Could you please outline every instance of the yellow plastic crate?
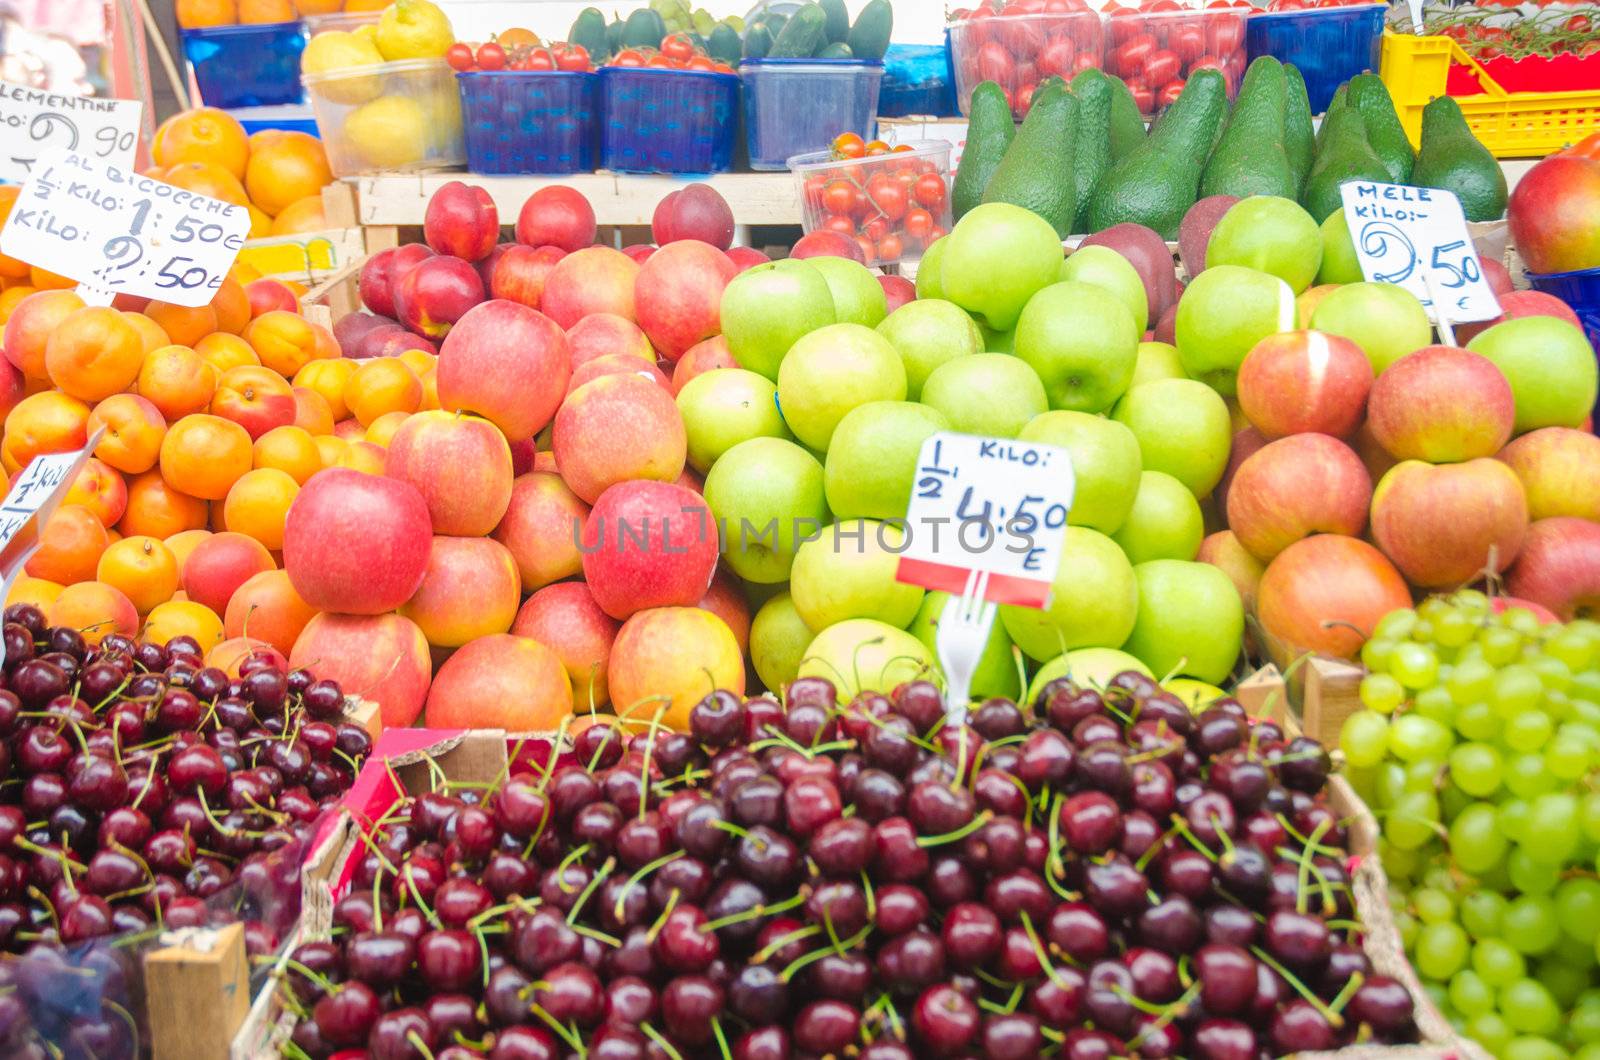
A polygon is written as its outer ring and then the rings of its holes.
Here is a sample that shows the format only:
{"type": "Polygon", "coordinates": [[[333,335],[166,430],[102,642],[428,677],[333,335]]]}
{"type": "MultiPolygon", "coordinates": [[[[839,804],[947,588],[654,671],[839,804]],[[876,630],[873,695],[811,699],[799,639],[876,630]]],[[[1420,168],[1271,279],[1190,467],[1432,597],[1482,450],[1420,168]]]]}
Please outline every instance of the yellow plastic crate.
{"type": "Polygon", "coordinates": [[[1402,124],[1414,145],[1420,144],[1422,112],[1427,103],[1446,92],[1447,75],[1452,62],[1468,67],[1485,91],[1483,95],[1456,98],[1468,124],[1480,141],[1498,158],[1539,158],[1600,130],[1600,90],[1564,92],[1508,92],[1452,38],[1445,36],[1417,36],[1386,31],[1382,41],[1380,76],[1390,90],[1402,124]]]}

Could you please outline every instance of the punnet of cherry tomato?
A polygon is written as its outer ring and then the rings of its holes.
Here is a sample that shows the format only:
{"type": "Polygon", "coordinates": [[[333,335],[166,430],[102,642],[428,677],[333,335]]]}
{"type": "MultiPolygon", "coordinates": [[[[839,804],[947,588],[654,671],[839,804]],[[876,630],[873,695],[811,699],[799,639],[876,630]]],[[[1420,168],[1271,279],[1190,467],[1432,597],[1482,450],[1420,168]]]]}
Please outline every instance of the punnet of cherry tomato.
{"type": "Polygon", "coordinates": [[[618,67],[638,67],[725,73],[735,73],[729,64],[714,59],[685,33],[673,33],[663,38],[659,50],[648,47],[629,47],[616,52],[604,65],[618,67]]]}
{"type": "MultiPolygon", "coordinates": [[[[1478,5],[1455,8],[1427,8],[1423,22],[1426,33],[1453,37],[1469,55],[1483,63],[1503,59],[1552,58],[1566,54],[1581,58],[1600,54],[1600,6],[1592,2],[1578,4],[1556,0],[1479,0],[1478,5]]],[[[1572,84],[1573,89],[1600,88],[1600,84],[1572,84]]],[[[1409,15],[1401,15],[1399,25],[1410,27],[1409,15]]]]}
{"type": "Polygon", "coordinates": [[[580,45],[563,42],[539,43],[535,37],[534,42],[508,46],[499,40],[476,44],[457,42],[446,53],[447,62],[456,72],[531,71],[592,72],[595,68],[587,49],[580,45]]]}
{"type": "Polygon", "coordinates": [[[802,221],[805,233],[829,229],[857,242],[869,266],[919,258],[925,248],[948,231],[952,223],[950,197],[950,143],[942,141],[915,141],[891,146],[880,140],[864,141],[857,133],[846,132],[835,139],[829,150],[799,155],[789,160],[802,203],[802,221]]]}

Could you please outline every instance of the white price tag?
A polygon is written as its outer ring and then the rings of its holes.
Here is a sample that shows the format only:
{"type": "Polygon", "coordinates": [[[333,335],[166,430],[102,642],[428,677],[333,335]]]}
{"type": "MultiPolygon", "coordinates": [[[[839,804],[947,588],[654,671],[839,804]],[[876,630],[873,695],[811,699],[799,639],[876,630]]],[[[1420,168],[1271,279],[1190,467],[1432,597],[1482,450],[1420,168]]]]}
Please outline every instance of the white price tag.
{"type": "Polygon", "coordinates": [[[88,287],[113,294],[124,292],[189,307],[205,305],[215,296],[249,230],[249,216],[245,209],[70,152],[52,151],[39,158],[0,235],[0,252],[82,282],[88,287]]]}
{"type": "Polygon", "coordinates": [[[995,602],[1043,608],[1049,604],[1051,586],[1060,564],[1068,513],[1072,504],[1075,481],[1069,451],[1056,446],[940,431],[926,440],[921,448],[906,525],[906,546],[899,561],[898,580],[960,595],[971,571],[989,573],[986,598],[995,602]]]}
{"type": "Polygon", "coordinates": [[[1340,186],[1346,219],[1365,279],[1403,286],[1421,301],[1431,317],[1458,323],[1494,319],[1502,311],[1484,276],[1458,198],[1450,191],[1364,181],[1347,181],[1340,186]],[[1439,305],[1435,305],[1433,290],[1440,292],[1439,305]]]}
{"type": "Polygon", "coordinates": [[[0,80],[0,140],[5,146],[0,151],[0,179],[18,183],[27,179],[38,156],[54,149],[77,151],[108,164],[129,169],[133,168],[143,109],[143,102],[62,95],[0,80]]]}

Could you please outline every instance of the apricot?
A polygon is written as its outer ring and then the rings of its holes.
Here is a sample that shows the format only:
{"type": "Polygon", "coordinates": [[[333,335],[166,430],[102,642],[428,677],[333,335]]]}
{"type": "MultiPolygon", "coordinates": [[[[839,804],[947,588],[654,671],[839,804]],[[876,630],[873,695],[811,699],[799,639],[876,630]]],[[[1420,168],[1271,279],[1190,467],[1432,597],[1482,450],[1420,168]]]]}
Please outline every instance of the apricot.
{"type": "Polygon", "coordinates": [[[286,472],[272,468],[259,468],[248,471],[233,484],[224,502],[224,519],[227,530],[243,534],[254,539],[271,551],[280,551],[283,546],[284,527],[288,510],[300,488],[298,482],[286,472]]]}
{"type": "Polygon", "coordinates": [[[208,507],[204,500],[184,493],[168,483],[158,469],[152,468],[128,481],[128,503],[126,511],[117,528],[126,537],[143,535],[166,539],[183,531],[199,529],[206,526],[208,507]]]}
{"type": "Polygon", "coordinates": [[[198,602],[171,600],[157,606],[147,615],[141,638],[162,645],[177,636],[191,636],[204,651],[208,651],[224,640],[222,620],[212,611],[198,602]]]}
{"type": "Polygon", "coordinates": [[[209,414],[193,414],[173,423],[163,439],[160,452],[161,475],[175,487],[192,496],[207,500],[223,500],[235,481],[251,468],[252,442],[249,433],[237,423],[209,414]]]}
{"type": "Polygon", "coordinates": [[[320,451],[312,434],[303,428],[293,425],[286,425],[272,429],[256,439],[253,448],[253,465],[255,469],[271,468],[287,473],[297,484],[302,485],[323,466],[320,451]]]}
{"type": "Polygon", "coordinates": [[[112,586],[126,595],[140,615],[171,599],[179,586],[179,565],[171,549],[161,539],[141,535],[128,537],[113,543],[103,552],[97,564],[96,580],[112,586]]]}
{"type": "Polygon", "coordinates": [[[119,471],[136,475],[154,467],[159,455],[160,445],[166,431],[166,422],[159,409],[147,398],[132,394],[116,394],[98,403],[88,417],[85,429],[89,435],[104,427],[104,433],[94,452],[94,456],[119,471]]]}
{"type": "Polygon", "coordinates": [[[422,396],[422,385],[416,374],[399,357],[372,359],[361,365],[347,382],[343,394],[345,403],[355,417],[363,426],[367,426],[385,413],[394,411],[415,412],[419,409],[422,396]]]}
{"type": "Polygon", "coordinates": [[[3,338],[5,356],[30,379],[47,379],[46,356],[47,342],[57,326],[86,305],[74,291],[40,290],[19,302],[6,322],[3,338]]]}
{"type": "Polygon", "coordinates": [[[67,505],[80,505],[92,512],[106,529],[112,527],[122,518],[127,506],[127,487],[121,474],[97,458],[90,457],[79,471],[62,502],[67,505]]]}
{"type": "Polygon", "coordinates": [[[210,305],[195,307],[185,307],[163,302],[153,301],[144,310],[145,315],[165,330],[172,343],[192,347],[206,336],[218,330],[218,315],[210,305]]]}
{"type": "Polygon", "coordinates": [[[77,398],[55,390],[45,390],[21,399],[5,418],[4,440],[0,444],[0,458],[7,473],[13,475],[27,465],[32,458],[42,453],[63,452],[81,448],[86,444],[90,406],[77,398]]]}
{"type": "Polygon", "coordinates": [[[211,401],[217,382],[218,370],[196,351],[186,345],[168,345],[149,353],[144,359],[137,376],[137,393],[152,402],[166,421],[175,421],[189,414],[205,411],[211,401]]]}
{"type": "Polygon", "coordinates": [[[109,545],[106,528],[90,510],[80,505],[62,505],[47,519],[40,537],[40,545],[24,566],[26,573],[66,585],[94,579],[99,558],[109,545]]]}

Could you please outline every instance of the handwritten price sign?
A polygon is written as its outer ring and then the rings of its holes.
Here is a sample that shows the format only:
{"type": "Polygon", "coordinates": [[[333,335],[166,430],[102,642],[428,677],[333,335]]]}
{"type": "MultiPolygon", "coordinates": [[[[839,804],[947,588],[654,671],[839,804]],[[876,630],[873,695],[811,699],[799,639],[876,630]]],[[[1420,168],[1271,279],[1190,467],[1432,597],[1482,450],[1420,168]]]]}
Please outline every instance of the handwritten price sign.
{"type": "Polygon", "coordinates": [[[1458,198],[1450,191],[1361,181],[1348,181],[1340,186],[1347,221],[1363,274],[1368,281],[1396,284],[1416,295],[1436,321],[1442,317],[1457,323],[1494,319],[1502,311],[1483,275],[1458,198]]]}
{"type": "Polygon", "coordinates": [[[906,525],[906,547],[900,558],[897,579],[960,595],[972,570],[989,573],[987,599],[1000,603],[1045,608],[1060,563],[1068,514],[1073,500],[1075,480],[1069,452],[1057,446],[944,432],[931,436],[921,448],[906,525]]]}
{"type": "Polygon", "coordinates": [[[125,168],[133,168],[143,106],[142,102],[59,95],[0,80],[0,144],[0,178],[14,183],[27,180],[39,155],[54,149],[78,151],[109,164],[125,168]]]}
{"type": "Polygon", "coordinates": [[[82,282],[104,302],[121,291],[193,308],[209,303],[231,267],[250,227],[247,209],[166,184],[72,151],[52,151],[38,159],[0,234],[0,252],[82,282]]]}

